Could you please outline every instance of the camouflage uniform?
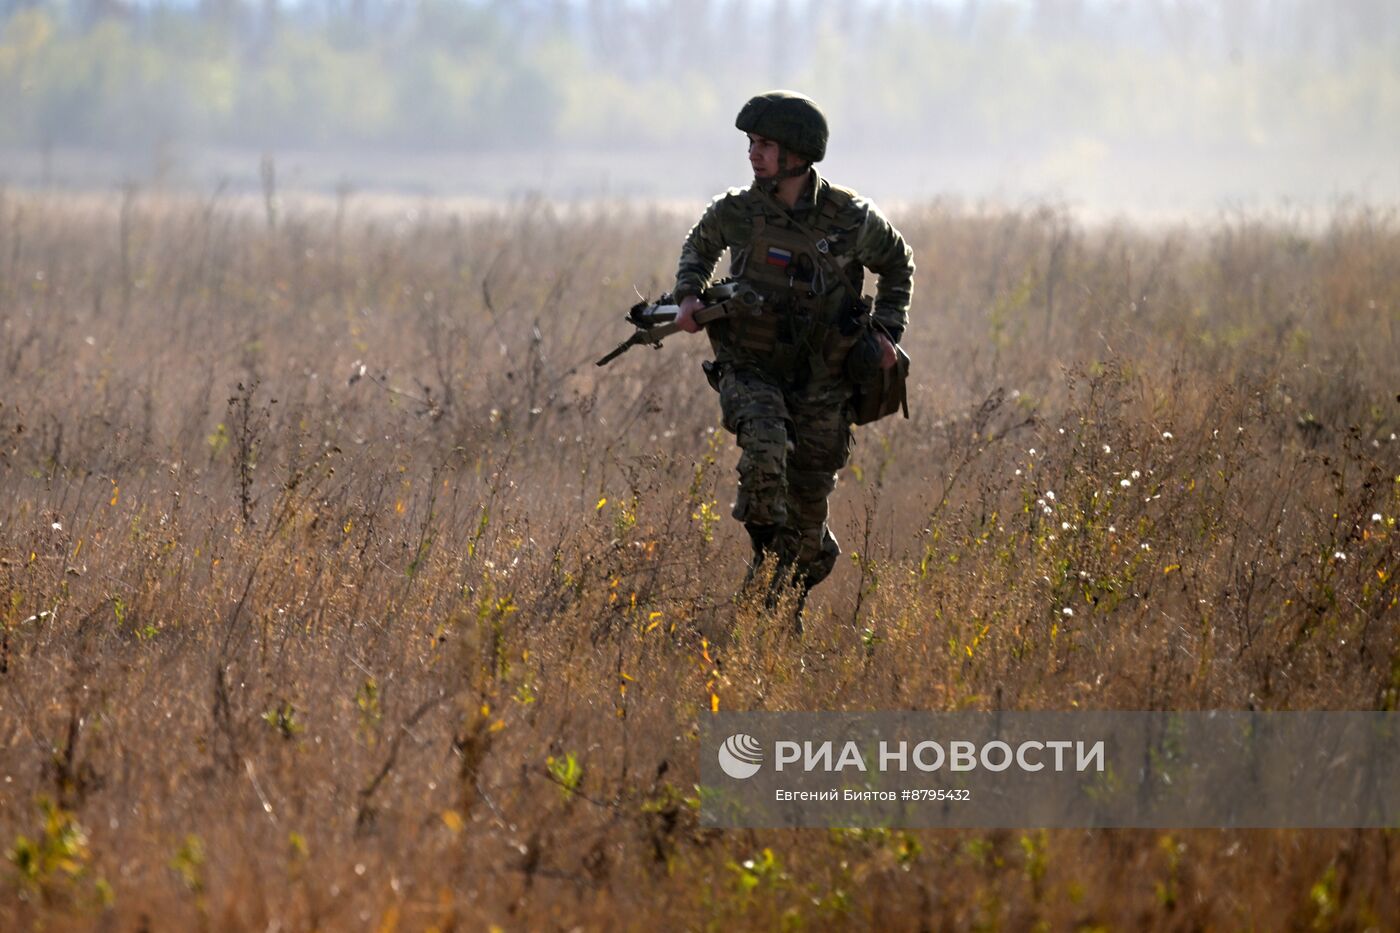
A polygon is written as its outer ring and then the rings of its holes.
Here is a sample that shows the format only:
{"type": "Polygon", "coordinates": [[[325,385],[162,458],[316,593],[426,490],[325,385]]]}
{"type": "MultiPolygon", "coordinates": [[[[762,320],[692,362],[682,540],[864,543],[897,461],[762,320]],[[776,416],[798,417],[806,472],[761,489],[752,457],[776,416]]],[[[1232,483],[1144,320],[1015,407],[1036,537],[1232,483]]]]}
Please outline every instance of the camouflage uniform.
{"type": "Polygon", "coordinates": [[[735,435],[740,450],[738,495],[732,514],[749,529],[758,563],[769,550],[777,555],[780,569],[790,567],[804,592],[829,575],[841,550],[828,525],[828,499],[850,452],[853,384],[842,374],[843,358],[860,336],[865,307],[856,302],[866,268],[881,276],[872,317],[897,342],[904,333],[915,265],[904,239],[869,201],[827,182],[812,168],[810,185],[790,213],[756,183],[748,189],[732,189],[714,200],[687,236],[681,255],[674,294],[677,301],[703,292],[724,249],[731,253],[730,274],[753,285],[765,298],[762,315],[711,323],[707,329],[716,359],[706,370],[720,396],[724,427],[735,435]],[[849,286],[836,274],[828,258],[844,270],[849,286]]]}

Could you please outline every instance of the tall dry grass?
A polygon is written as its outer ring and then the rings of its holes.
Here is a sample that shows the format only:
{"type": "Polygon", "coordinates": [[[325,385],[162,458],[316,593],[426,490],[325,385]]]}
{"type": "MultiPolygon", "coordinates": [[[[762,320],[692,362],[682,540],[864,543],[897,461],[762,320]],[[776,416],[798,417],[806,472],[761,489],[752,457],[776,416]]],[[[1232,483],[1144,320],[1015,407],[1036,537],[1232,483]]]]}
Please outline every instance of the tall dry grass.
{"type": "Polygon", "coordinates": [[[1400,693],[1395,520],[1400,511],[1400,224],[1392,213],[1354,206],[1327,218],[1225,216],[1195,228],[1084,227],[1062,210],[972,211],[934,204],[896,214],[920,265],[908,344],[917,366],[911,418],[864,429],[832,508],[847,556],[814,597],[804,642],[760,610],[731,603],[747,547],[729,513],[735,454],[699,368],[702,340],[632,352],[604,371],[590,362],[625,334],[620,311],[667,284],[687,216],[623,205],[565,209],[537,201],[458,214],[434,203],[283,208],[163,198],[132,190],[116,201],[11,193],[0,200],[0,638],[0,927],[516,929],[592,927],[1387,928],[1400,914],[1397,838],[1389,832],[706,831],[697,825],[698,722],[713,709],[1396,708],[1400,693]]]}

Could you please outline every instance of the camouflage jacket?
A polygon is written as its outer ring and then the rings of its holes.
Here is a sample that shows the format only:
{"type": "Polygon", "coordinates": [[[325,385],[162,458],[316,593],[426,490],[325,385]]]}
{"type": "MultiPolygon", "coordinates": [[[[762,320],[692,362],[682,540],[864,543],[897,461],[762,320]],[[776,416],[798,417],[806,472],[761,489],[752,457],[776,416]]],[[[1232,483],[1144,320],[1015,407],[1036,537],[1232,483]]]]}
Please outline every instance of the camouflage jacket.
{"type": "MultiPolygon", "coordinates": [[[[899,340],[907,324],[915,268],[910,249],[901,235],[872,203],[849,190],[832,185],[811,169],[812,184],[791,211],[792,218],[809,227],[821,223],[818,231],[831,241],[831,254],[858,290],[861,286],[865,268],[879,276],[872,317],[899,340]],[[826,224],[822,204],[835,192],[845,203],[826,224]]],[[[727,247],[731,253],[731,270],[752,258],[746,253],[761,218],[782,223],[782,208],[752,185],[746,189],[733,188],[715,199],[689,233],[682,248],[674,293],[677,300],[700,293],[710,282],[720,256],[727,247]]],[[[848,292],[840,283],[827,282],[827,300],[840,303],[848,292]]]]}

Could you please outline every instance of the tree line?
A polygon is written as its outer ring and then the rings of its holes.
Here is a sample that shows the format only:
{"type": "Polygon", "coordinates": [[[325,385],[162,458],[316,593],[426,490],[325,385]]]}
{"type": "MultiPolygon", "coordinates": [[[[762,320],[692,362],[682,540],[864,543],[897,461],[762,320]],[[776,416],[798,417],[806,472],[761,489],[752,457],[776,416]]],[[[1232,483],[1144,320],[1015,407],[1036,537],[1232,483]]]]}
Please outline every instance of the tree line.
{"type": "Polygon", "coordinates": [[[515,4],[494,0],[206,0],[187,6],[114,0],[0,1],[0,145],[142,146],[169,140],[233,146],[343,146],[427,149],[545,146],[667,145],[727,125],[737,104],[758,87],[782,85],[808,89],[851,136],[927,146],[1017,146],[1032,141],[1081,138],[1246,147],[1347,144],[1384,151],[1400,141],[1400,11],[1384,0],[1244,0],[1226,5],[1185,0],[1114,4],[1084,0],[962,0],[877,0],[848,4],[779,0],[758,4],[727,0],[537,0],[515,4]]]}

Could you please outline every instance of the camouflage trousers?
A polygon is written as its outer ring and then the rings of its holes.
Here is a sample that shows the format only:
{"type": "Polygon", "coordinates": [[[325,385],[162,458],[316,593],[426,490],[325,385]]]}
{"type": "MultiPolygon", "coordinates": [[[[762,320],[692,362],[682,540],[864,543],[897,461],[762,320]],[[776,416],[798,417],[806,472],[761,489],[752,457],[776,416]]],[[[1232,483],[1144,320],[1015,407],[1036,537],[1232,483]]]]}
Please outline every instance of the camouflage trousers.
{"type": "Polygon", "coordinates": [[[745,524],[754,540],[756,558],[761,559],[760,547],[773,551],[782,567],[792,568],[795,581],[810,589],[830,574],[841,551],[828,525],[828,498],[836,486],[837,472],[846,464],[851,448],[850,385],[839,377],[815,378],[799,389],[786,388],[777,380],[759,370],[729,363],[723,366],[718,379],[724,428],[734,434],[742,452],[738,463],[739,489],[732,515],[745,524]]]}

